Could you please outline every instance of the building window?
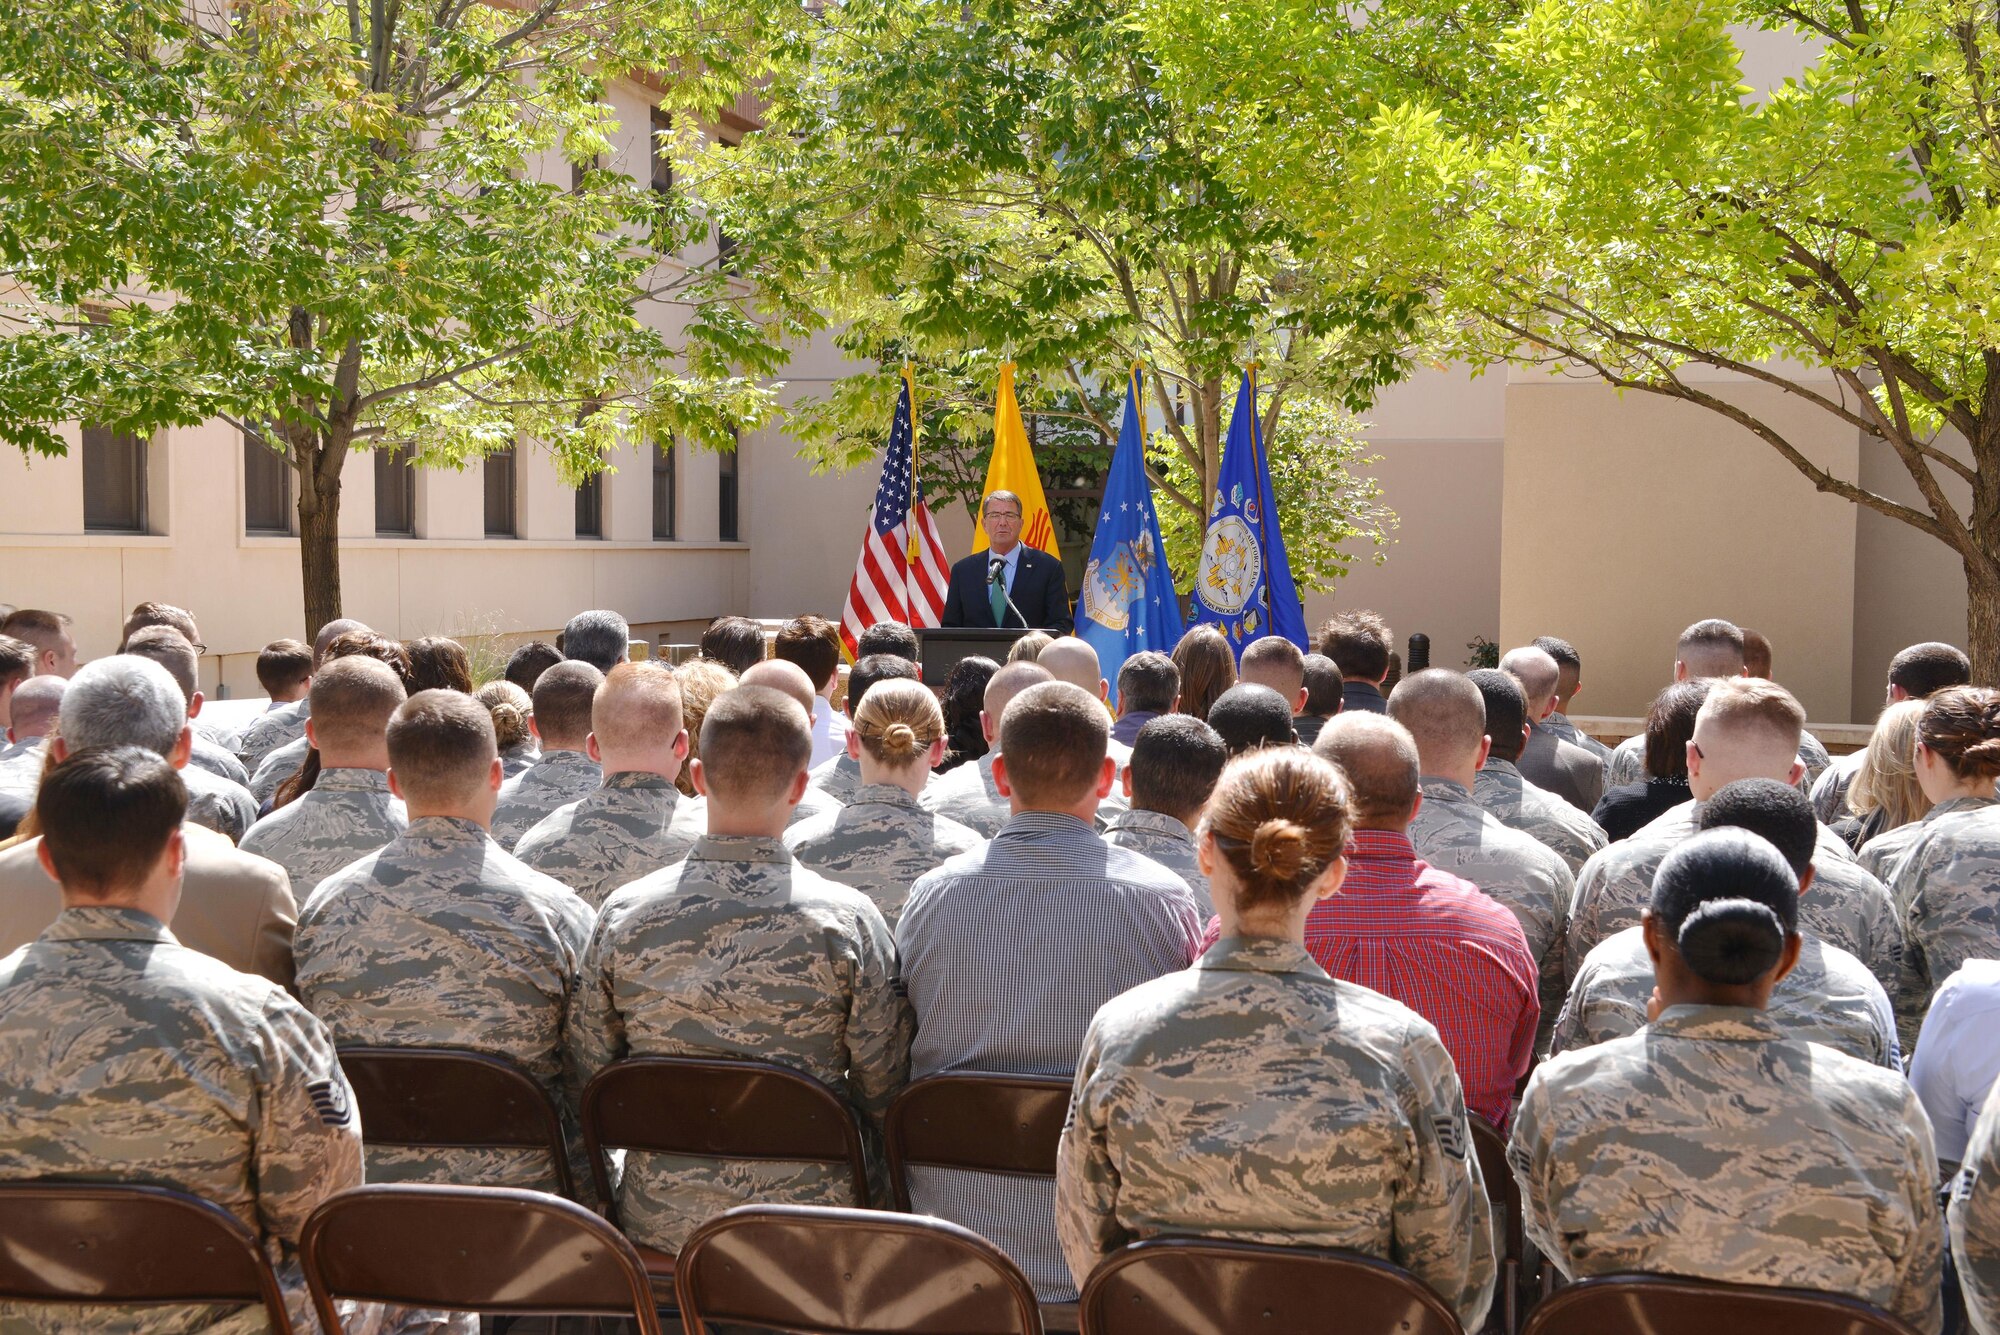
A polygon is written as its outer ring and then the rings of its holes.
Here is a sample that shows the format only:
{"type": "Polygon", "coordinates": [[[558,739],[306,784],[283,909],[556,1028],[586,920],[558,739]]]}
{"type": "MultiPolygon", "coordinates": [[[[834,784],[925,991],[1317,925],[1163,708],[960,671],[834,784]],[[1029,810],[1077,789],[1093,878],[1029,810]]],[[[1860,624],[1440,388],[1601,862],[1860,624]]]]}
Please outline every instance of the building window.
{"type": "Polygon", "coordinates": [[[598,539],[603,537],[603,507],[604,475],[600,472],[590,476],[577,488],[575,500],[575,537],[598,539]]]}
{"type": "Polygon", "coordinates": [[[87,424],[81,429],[85,531],[135,533],[147,531],[147,439],[136,434],[87,424]]]}
{"type": "Polygon", "coordinates": [[[733,443],[731,448],[719,456],[718,494],[718,536],[721,541],[734,542],[739,540],[740,448],[740,433],[732,431],[733,443]]]}
{"type": "MultiPolygon", "coordinates": [[[[739,243],[724,230],[718,222],[716,230],[718,265],[724,272],[734,273],[738,270],[735,259],[739,243]]],[[[733,150],[737,145],[728,141],[723,141],[725,147],[733,150]]]]}
{"type": "Polygon", "coordinates": [[[651,109],[650,164],[652,189],[662,195],[670,194],[673,186],[673,169],[667,140],[671,129],[671,115],[665,110],[656,106],[651,109]]]}
{"type": "Polygon", "coordinates": [[[379,448],[373,451],[375,494],[375,531],[383,535],[415,535],[415,470],[408,462],[403,451],[391,448],[379,448]]]}
{"type": "Polygon", "coordinates": [[[571,162],[571,192],[577,194],[583,191],[587,174],[599,166],[598,158],[594,157],[584,162],[571,162]]]}
{"type": "Polygon", "coordinates": [[[655,541],[673,541],[676,537],[677,491],[677,467],[675,443],[670,439],[664,447],[654,452],[652,472],[652,536],[655,541]]]}
{"type": "Polygon", "coordinates": [[[244,462],[244,527],[246,533],[285,535],[291,533],[291,495],[292,469],[285,455],[278,452],[266,439],[246,430],[243,434],[244,462]]]}
{"type": "Polygon", "coordinates": [[[484,534],[489,537],[513,537],[517,535],[516,510],[516,446],[510,445],[485,456],[483,463],[484,497],[484,534]]]}

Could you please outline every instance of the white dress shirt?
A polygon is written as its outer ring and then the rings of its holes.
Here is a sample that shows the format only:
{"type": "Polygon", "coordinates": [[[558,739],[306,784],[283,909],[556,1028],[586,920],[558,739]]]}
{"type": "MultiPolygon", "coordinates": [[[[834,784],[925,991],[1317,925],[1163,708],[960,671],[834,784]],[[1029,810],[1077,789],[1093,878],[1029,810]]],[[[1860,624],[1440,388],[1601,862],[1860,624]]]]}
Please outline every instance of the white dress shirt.
{"type": "Polygon", "coordinates": [[[1910,1066],[1910,1080],[1932,1123],[1938,1159],[1960,1163],[1988,1093],[2000,1072],[2000,960],[1969,959],[1937,989],[1920,1032],[1917,1049],[1910,1066]]]}

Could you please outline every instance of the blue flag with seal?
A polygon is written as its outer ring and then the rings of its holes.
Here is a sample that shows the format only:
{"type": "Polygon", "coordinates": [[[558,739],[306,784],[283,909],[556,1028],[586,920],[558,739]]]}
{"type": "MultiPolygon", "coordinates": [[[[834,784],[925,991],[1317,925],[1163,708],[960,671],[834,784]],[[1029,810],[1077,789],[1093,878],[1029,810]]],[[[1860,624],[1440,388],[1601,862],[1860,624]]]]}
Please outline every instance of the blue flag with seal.
{"type": "Polygon", "coordinates": [[[1140,373],[1135,367],[1128,380],[1121,434],[1106,481],[1104,496],[1076,610],[1075,635],[1089,642],[1097,652],[1104,677],[1114,684],[1125,658],[1147,649],[1170,653],[1184,632],[1177,593],[1166,565],[1157,514],[1145,469],[1143,436],[1137,400],[1140,373]]]}
{"type": "Polygon", "coordinates": [[[1267,635],[1279,635],[1310,652],[1303,610],[1292,578],[1280,528],[1256,408],[1256,390],[1251,372],[1244,372],[1225,445],[1217,489],[1208,520],[1194,590],[1195,624],[1214,624],[1227,637],[1238,657],[1247,643],[1267,635]]]}

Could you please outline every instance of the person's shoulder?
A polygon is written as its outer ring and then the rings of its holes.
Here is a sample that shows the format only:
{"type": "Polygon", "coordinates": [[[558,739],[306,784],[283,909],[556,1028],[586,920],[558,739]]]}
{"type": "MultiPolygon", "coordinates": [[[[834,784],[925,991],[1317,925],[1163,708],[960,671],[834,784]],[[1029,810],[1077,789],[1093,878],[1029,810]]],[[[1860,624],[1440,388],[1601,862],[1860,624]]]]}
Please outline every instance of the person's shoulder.
{"type": "Polygon", "coordinates": [[[2000,1008],[2000,959],[1968,959],[1949,977],[1939,985],[1934,996],[1933,1007],[1941,1009],[1989,1011],[2000,1008]]]}
{"type": "Polygon", "coordinates": [[[826,877],[810,867],[795,863],[789,904],[794,911],[821,912],[831,910],[844,920],[857,921],[873,918],[880,923],[880,910],[866,894],[826,877]]]}
{"type": "Polygon", "coordinates": [[[585,832],[577,828],[587,798],[575,800],[558,807],[533,825],[516,840],[512,856],[532,867],[537,865],[531,858],[545,851],[558,851],[566,839],[585,832]]]}
{"type": "Polygon", "coordinates": [[[851,808],[837,807],[819,812],[799,820],[784,831],[781,842],[796,855],[802,850],[808,850],[837,835],[851,808]]]}
{"type": "Polygon", "coordinates": [[[1810,1061],[1815,1101],[1870,1107],[1884,1117],[1897,1120],[1917,1099],[1906,1075],[1817,1042],[1801,1039],[1789,1039],[1810,1061]]]}
{"type": "Polygon", "coordinates": [[[226,836],[202,826],[186,823],[182,826],[186,853],[186,876],[198,878],[229,877],[240,880],[289,885],[289,878],[283,867],[275,861],[239,847],[226,836]]]}

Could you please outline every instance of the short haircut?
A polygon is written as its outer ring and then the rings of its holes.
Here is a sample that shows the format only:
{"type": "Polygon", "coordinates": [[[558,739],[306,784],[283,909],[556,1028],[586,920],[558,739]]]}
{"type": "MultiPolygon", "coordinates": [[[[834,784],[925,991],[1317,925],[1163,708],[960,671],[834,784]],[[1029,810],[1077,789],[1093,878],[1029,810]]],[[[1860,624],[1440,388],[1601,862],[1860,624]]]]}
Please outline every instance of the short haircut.
{"type": "Polygon", "coordinates": [[[1297,740],[1289,701],[1268,686],[1240,682],[1220,695],[1210,709],[1206,722],[1223,738],[1231,756],[1267,746],[1295,745],[1297,740]]]}
{"type": "Polygon", "coordinates": [[[1990,780],[2000,775],[2000,691],[1983,687],[1961,686],[1942,689],[1927,699],[1917,727],[1918,740],[1946,763],[1953,773],[1962,779],[1990,780]]]}
{"type": "Polygon", "coordinates": [[[1376,613],[1366,610],[1355,610],[1337,614],[1324,623],[1319,630],[1317,650],[1338,664],[1345,678],[1379,683],[1388,673],[1394,637],[1387,623],[1376,613]]]}
{"type": "Polygon", "coordinates": [[[1184,820],[1205,805],[1230,755],[1220,735],[1203,721],[1179,713],[1163,713],[1141,727],[1134,742],[1129,767],[1132,785],[1131,803],[1134,809],[1159,812],[1184,820]]]}
{"type": "Polygon", "coordinates": [[[319,749],[355,747],[384,737],[391,717],[408,696],[392,669],[373,658],[358,655],[326,662],[313,676],[309,692],[310,720],[319,749]]]}
{"type": "Polygon", "coordinates": [[[870,689],[881,682],[892,680],[921,680],[915,661],[890,653],[876,653],[860,657],[850,671],[847,686],[846,706],[850,716],[855,715],[870,689]]]}
{"type": "Polygon", "coordinates": [[[630,649],[630,629],[626,619],[615,611],[600,609],[581,612],[570,619],[563,632],[562,647],[567,658],[590,664],[602,674],[627,659],[630,649]]]}
{"type": "Polygon", "coordinates": [[[1771,642],[1760,632],[1747,628],[1742,631],[1744,642],[1744,674],[1753,677],[1768,678],[1772,675],[1773,653],[1771,642]]]}
{"type": "Polygon", "coordinates": [[[260,684],[267,694],[273,695],[289,689],[311,677],[314,664],[311,647],[296,639],[279,639],[266,645],[259,653],[255,670],[260,684]]]}
{"type": "Polygon", "coordinates": [[[1686,778],[1688,771],[1687,752],[1701,708],[1714,684],[1711,679],[1697,678],[1672,684],[1658,694],[1650,707],[1646,722],[1644,753],[1645,772],[1652,778],[1686,778]]]}
{"type": "Polygon", "coordinates": [[[55,727],[69,679],[51,674],[29,677],[21,683],[12,698],[10,725],[19,738],[46,736],[55,727]]]}
{"type": "Polygon", "coordinates": [[[591,729],[601,745],[657,747],[669,746],[684,727],[684,708],[681,686],[673,670],[657,661],[625,662],[614,667],[594,693],[591,709],[591,729]]]}
{"type": "Polygon", "coordinates": [[[1330,719],[1313,745],[1314,753],[1338,766],[1348,780],[1351,812],[1356,820],[1372,824],[1390,824],[1408,821],[1420,790],[1420,762],[1416,743],[1407,729],[1392,718],[1366,711],[1357,711],[1330,719]]]}
{"type": "Polygon", "coordinates": [[[985,496],[982,500],[980,510],[982,517],[995,502],[1011,503],[1018,515],[1025,516],[1025,507],[1021,497],[1012,491],[996,489],[985,496]]]}
{"type": "Polygon", "coordinates": [[[1561,669],[1571,672],[1580,672],[1581,662],[1579,653],[1569,641],[1553,636],[1541,636],[1532,641],[1532,647],[1542,650],[1555,660],[1561,669]]]}
{"type": "Polygon", "coordinates": [[[1303,662],[1303,681],[1307,694],[1305,714],[1323,718],[1332,717],[1340,711],[1343,698],[1343,681],[1338,664],[1324,654],[1314,653],[1305,656],[1303,662]]]}
{"type": "Polygon", "coordinates": [[[1213,702],[1237,682],[1235,657],[1227,639],[1211,625],[1198,625],[1188,630],[1174,648],[1171,658],[1180,673],[1179,712],[1205,719],[1213,702]]]}
{"type": "Polygon", "coordinates": [[[1940,642],[1926,642],[1907,647],[1894,655],[1888,671],[1888,682],[1913,698],[1925,698],[1946,687],[1970,684],[1971,678],[1970,657],[1954,646],[1940,642]]]}
{"type": "Polygon", "coordinates": [[[1008,704],[1000,722],[999,741],[1009,783],[1024,802],[1034,805],[1073,805],[1095,794],[1103,769],[1109,738],[1109,719],[1098,698],[1068,682],[1045,680],[1029,686],[1008,704]]]}
{"type": "Polygon", "coordinates": [[[55,651],[69,634],[73,623],[66,614],[40,609],[25,608],[16,610],[0,621],[0,634],[24,641],[34,646],[38,653],[55,651]]]}
{"type": "Polygon", "coordinates": [[[1523,749],[1523,730],[1527,722],[1526,700],[1518,680],[1510,673],[1494,669],[1479,669],[1467,673],[1466,677],[1478,690],[1484,702],[1486,735],[1491,739],[1491,756],[1504,761],[1515,761],[1523,749]]]}
{"type": "Polygon", "coordinates": [[[167,669],[150,660],[127,654],[108,656],[85,665],[70,679],[59,713],[59,732],[71,751],[104,747],[138,746],[169,757],[186,727],[187,699],[167,669]]]}
{"type": "Polygon", "coordinates": [[[141,886],[157,864],[170,839],[186,818],[187,793],[182,779],[161,755],[139,746],[113,746],[78,750],[42,775],[35,801],[35,819],[64,891],[100,900],[141,886]]]}
{"type": "Polygon", "coordinates": [[[547,669],[564,660],[564,654],[551,643],[535,640],[520,646],[513,651],[507,662],[504,673],[505,679],[531,695],[535,683],[547,669]]]}
{"type": "Polygon", "coordinates": [[[581,747],[590,731],[593,699],[605,676],[591,663],[572,659],[552,667],[539,678],[532,695],[534,721],[542,738],[559,746],[581,747]]]}
{"type": "Polygon", "coordinates": [[[1708,619],[1692,624],[1682,632],[1677,642],[1677,659],[1685,665],[1686,675],[1725,678],[1742,675],[1745,664],[1743,632],[1732,623],[1718,619],[1708,619]]]}
{"type": "Polygon", "coordinates": [[[119,652],[125,652],[131,638],[139,630],[151,627],[164,626],[176,630],[192,645],[200,644],[200,633],[192,613],[183,608],[158,602],[148,601],[136,605],[123,623],[119,652]]]}
{"type": "Polygon", "coordinates": [[[335,641],[350,633],[373,633],[366,624],[351,618],[337,618],[322,625],[314,635],[313,648],[316,665],[324,659],[335,641]]]}
{"type": "Polygon", "coordinates": [[[1054,639],[1038,653],[1036,661],[1049,670],[1056,679],[1067,681],[1096,696],[1103,680],[1101,664],[1095,649],[1087,641],[1075,636],[1063,636],[1054,639]]]}
{"type": "Polygon", "coordinates": [[[1767,680],[1740,675],[1715,682],[1701,708],[1696,731],[1701,731],[1701,720],[1708,720],[1731,736],[1747,737],[1756,732],[1765,733],[1796,751],[1806,720],[1805,711],[1785,688],[1767,680]]]}
{"type": "Polygon", "coordinates": [[[406,646],[411,662],[411,693],[432,689],[455,690],[469,695],[474,688],[470,656],[460,643],[447,637],[427,636],[410,641],[406,646]]]}
{"type": "Polygon", "coordinates": [[[1655,875],[1649,911],[1690,969],[1700,978],[1720,986],[1751,983],[1773,969],[1781,959],[1787,936],[1797,930],[1798,878],[1770,842],[1744,829],[1703,830],[1674,848],[1663,859],[1655,875]]]}
{"type": "Polygon", "coordinates": [[[842,657],[842,647],[838,631],[833,624],[816,615],[806,615],[790,621],[777,632],[772,648],[772,657],[796,664],[805,672],[815,691],[823,691],[836,674],[842,657]]]}
{"type": "Polygon", "coordinates": [[[1038,684],[1052,682],[1054,676],[1038,664],[1030,662],[1010,663],[1004,665],[988,679],[982,698],[982,707],[997,729],[1008,707],[1022,692],[1038,684]]]}
{"type": "Polygon", "coordinates": [[[1475,755],[1486,727],[1483,696],[1477,687],[1458,671],[1434,667],[1400,680],[1388,699],[1388,714],[1409,731],[1417,746],[1423,767],[1430,773],[1475,755]]]}
{"type": "Polygon", "coordinates": [[[407,692],[411,692],[413,677],[409,653],[401,643],[364,628],[358,631],[345,632],[330,642],[321,656],[320,663],[357,655],[371,657],[391,668],[403,683],[407,692]]]}
{"type": "Polygon", "coordinates": [[[23,680],[32,675],[38,654],[35,646],[25,641],[10,636],[0,635],[0,686],[23,680]]]}
{"type": "Polygon", "coordinates": [[[1120,707],[1127,712],[1163,713],[1172,709],[1180,687],[1180,670],[1166,654],[1155,651],[1142,651],[1128,657],[1120,668],[1116,685],[1120,707]]]}
{"type": "Polygon", "coordinates": [[[1238,681],[1267,686],[1278,693],[1290,704],[1304,684],[1304,656],[1297,646],[1283,636],[1270,635],[1253,641],[1245,647],[1239,661],[1238,681]]]}
{"type": "Polygon", "coordinates": [[[880,621],[868,627],[856,638],[856,660],[877,654],[891,654],[915,663],[919,656],[919,643],[915,632],[906,624],[895,621],[880,621]]]}
{"type": "Polygon", "coordinates": [[[166,670],[180,688],[186,701],[191,703],[199,688],[199,660],[193,647],[180,632],[166,625],[154,625],[137,630],[127,639],[125,653],[155,662],[166,670]]]}
{"type": "Polygon", "coordinates": [[[758,685],[740,685],[717,696],[707,710],[701,726],[701,758],[704,780],[712,800],[773,802],[781,797],[810,762],[812,751],[811,720],[799,703],[781,691],[758,685]]]}
{"type": "Polygon", "coordinates": [[[1788,863],[1796,877],[1802,877],[1813,864],[1818,836],[1818,822],[1810,799],[1795,787],[1769,778],[1751,778],[1734,781],[1718,789],[1701,807],[1695,818],[1698,830],[1733,827],[1745,829],[1769,842],[1788,863]]]}
{"type": "Polygon", "coordinates": [[[420,803],[455,803],[474,797],[487,782],[499,750],[488,709],[469,695],[446,689],[432,689],[413,694],[393,713],[386,730],[390,768],[406,797],[420,803]]]}
{"type": "Polygon", "coordinates": [[[702,657],[721,663],[739,676],[753,664],[765,659],[765,648],[762,632],[757,623],[741,616],[723,616],[713,619],[700,638],[699,650],[702,657]]]}
{"type": "Polygon", "coordinates": [[[1337,767],[1299,747],[1257,751],[1232,760],[1222,773],[1201,825],[1236,882],[1235,902],[1239,911],[1273,905],[1295,906],[1345,848],[1349,830],[1350,797],[1346,780],[1337,767]]]}

